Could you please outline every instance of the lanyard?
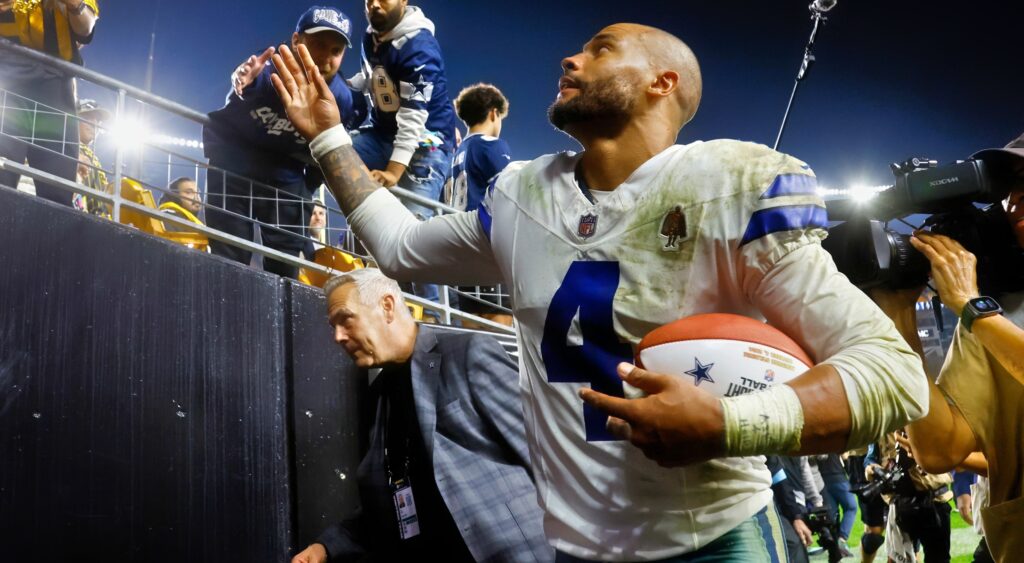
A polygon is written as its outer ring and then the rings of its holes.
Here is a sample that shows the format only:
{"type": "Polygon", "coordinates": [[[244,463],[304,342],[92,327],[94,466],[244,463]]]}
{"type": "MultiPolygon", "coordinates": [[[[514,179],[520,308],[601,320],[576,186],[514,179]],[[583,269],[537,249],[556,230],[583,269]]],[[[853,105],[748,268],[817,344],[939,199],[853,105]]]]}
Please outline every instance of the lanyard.
{"type": "MultiPolygon", "coordinates": [[[[383,447],[383,464],[388,477],[388,481],[390,485],[395,485],[396,481],[392,467],[389,450],[389,432],[391,424],[392,404],[392,390],[391,385],[394,382],[384,382],[388,384],[385,390],[384,403],[384,426],[382,435],[383,447]]],[[[406,431],[404,449],[404,461],[401,468],[402,474],[399,479],[408,482],[410,461],[410,436],[406,431]]]]}

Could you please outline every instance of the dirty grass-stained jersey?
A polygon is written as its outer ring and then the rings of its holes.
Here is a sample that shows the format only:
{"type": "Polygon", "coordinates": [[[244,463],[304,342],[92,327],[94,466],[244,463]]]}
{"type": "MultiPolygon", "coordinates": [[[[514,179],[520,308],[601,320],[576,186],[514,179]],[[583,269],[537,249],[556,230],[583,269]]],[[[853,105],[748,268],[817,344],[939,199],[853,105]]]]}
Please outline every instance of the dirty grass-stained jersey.
{"type": "Polygon", "coordinates": [[[632,359],[636,344],[651,329],[685,316],[712,311],[765,319],[795,339],[815,361],[833,364],[843,381],[853,418],[851,443],[867,443],[870,435],[921,414],[925,382],[918,361],[882,313],[837,271],[820,244],[827,219],[812,171],[800,161],[755,144],[724,140],[669,147],[645,163],[614,191],[589,194],[575,181],[578,154],[564,153],[509,165],[493,184],[477,212],[440,217],[425,223],[395,218],[401,206],[389,193],[375,192],[352,215],[352,226],[391,276],[451,283],[500,281],[510,288],[518,329],[524,410],[540,504],[546,511],[545,531],[555,549],[586,559],[654,560],[700,549],[771,503],[770,478],[762,457],[720,459],[683,468],[661,468],[628,442],[613,440],[605,428],[605,417],[585,406],[576,393],[584,385],[620,397],[624,392],[614,366],[632,359]]]}

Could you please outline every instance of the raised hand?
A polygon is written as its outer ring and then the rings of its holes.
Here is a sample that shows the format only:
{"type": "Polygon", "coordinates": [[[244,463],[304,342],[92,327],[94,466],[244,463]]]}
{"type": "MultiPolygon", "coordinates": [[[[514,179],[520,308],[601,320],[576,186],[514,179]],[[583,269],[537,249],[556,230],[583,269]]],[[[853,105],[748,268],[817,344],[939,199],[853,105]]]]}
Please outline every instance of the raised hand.
{"type": "Polygon", "coordinates": [[[618,366],[618,373],[624,381],[645,392],[647,396],[637,399],[625,399],[613,397],[585,388],[580,390],[580,395],[585,402],[609,414],[608,429],[617,437],[628,440],[643,451],[647,457],[666,467],[684,465],[703,461],[723,455],[724,449],[723,409],[717,398],[676,376],[652,373],[624,362],[618,366]]]}
{"type": "Polygon", "coordinates": [[[307,140],[311,141],[324,131],[340,123],[340,113],[333,95],[305,46],[300,44],[297,49],[301,65],[287,46],[281,45],[278,50],[272,57],[277,72],[272,75],[271,79],[282,101],[288,117],[295,127],[307,140]]]}
{"type": "Polygon", "coordinates": [[[943,304],[959,316],[966,302],[979,295],[976,270],[977,260],[975,256],[954,240],[943,235],[919,231],[910,239],[911,244],[927,258],[931,264],[931,278],[943,304]]]}
{"type": "Polygon", "coordinates": [[[275,49],[271,46],[258,56],[252,55],[243,63],[237,67],[230,77],[235,94],[240,98],[242,98],[244,90],[250,85],[260,73],[267,62],[274,53],[275,49]]]}

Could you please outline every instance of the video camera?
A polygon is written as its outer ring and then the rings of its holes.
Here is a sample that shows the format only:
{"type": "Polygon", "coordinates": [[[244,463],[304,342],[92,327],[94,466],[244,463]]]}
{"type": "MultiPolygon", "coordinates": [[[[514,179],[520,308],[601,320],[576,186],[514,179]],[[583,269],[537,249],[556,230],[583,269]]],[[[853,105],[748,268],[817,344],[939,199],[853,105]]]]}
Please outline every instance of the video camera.
{"type": "Polygon", "coordinates": [[[999,202],[1016,186],[1024,182],[1017,164],[1009,165],[1003,157],[986,156],[994,151],[983,151],[970,159],[943,166],[931,159],[915,158],[891,165],[897,181],[869,201],[859,205],[851,200],[833,200],[826,203],[830,220],[844,222],[830,228],[823,247],[830,252],[839,270],[861,289],[881,286],[891,289],[913,288],[925,284],[930,268],[929,261],[909,243],[910,235],[900,233],[888,226],[888,222],[912,214],[930,214],[922,226],[956,240],[977,257],[978,281],[982,295],[995,295],[1024,289],[1024,251],[1017,244],[1010,225],[999,202]],[[976,207],[976,203],[989,204],[983,208],[976,207]]]}
{"type": "Polygon", "coordinates": [[[829,512],[828,507],[819,507],[808,512],[804,519],[810,531],[818,536],[818,544],[827,551],[829,563],[835,563],[842,560],[843,556],[838,542],[839,536],[839,527],[838,523],[829,512]]]}
{"type": "Polygon", "coordinates": [[[869,499],[881,494],[896,494],[901,487],[901,481],[905,475],[904,470],[900,465],[897,465],[890,470],[886,470],[880,467],[873,467],[873,479],[862,485],[852,488],[852,491],[869,499]]]}

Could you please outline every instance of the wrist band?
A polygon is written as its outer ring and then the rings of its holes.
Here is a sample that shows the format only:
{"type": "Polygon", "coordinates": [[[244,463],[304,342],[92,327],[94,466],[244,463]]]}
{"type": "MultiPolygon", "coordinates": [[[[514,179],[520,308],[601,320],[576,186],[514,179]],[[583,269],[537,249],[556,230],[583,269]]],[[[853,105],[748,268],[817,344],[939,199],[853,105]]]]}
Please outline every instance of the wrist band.
{"type": "Polygon", "coordinates": [[[721,399],[724,414],[725,430],[725,448],[727,456],[769,455],[774,454],[787,455],[799,450],[801,434],[804,424],[803,409],[795,390],[786,385],[777,385],[768,390],[721,399]]]}
{"type": "Polygon", "coordinates": [[[310,142],[309,146],[313,157],[318,161],[329,153],[340,147],[353,144],[351,138],[342,124],[338,124],[323,132],[310,142]]]}

